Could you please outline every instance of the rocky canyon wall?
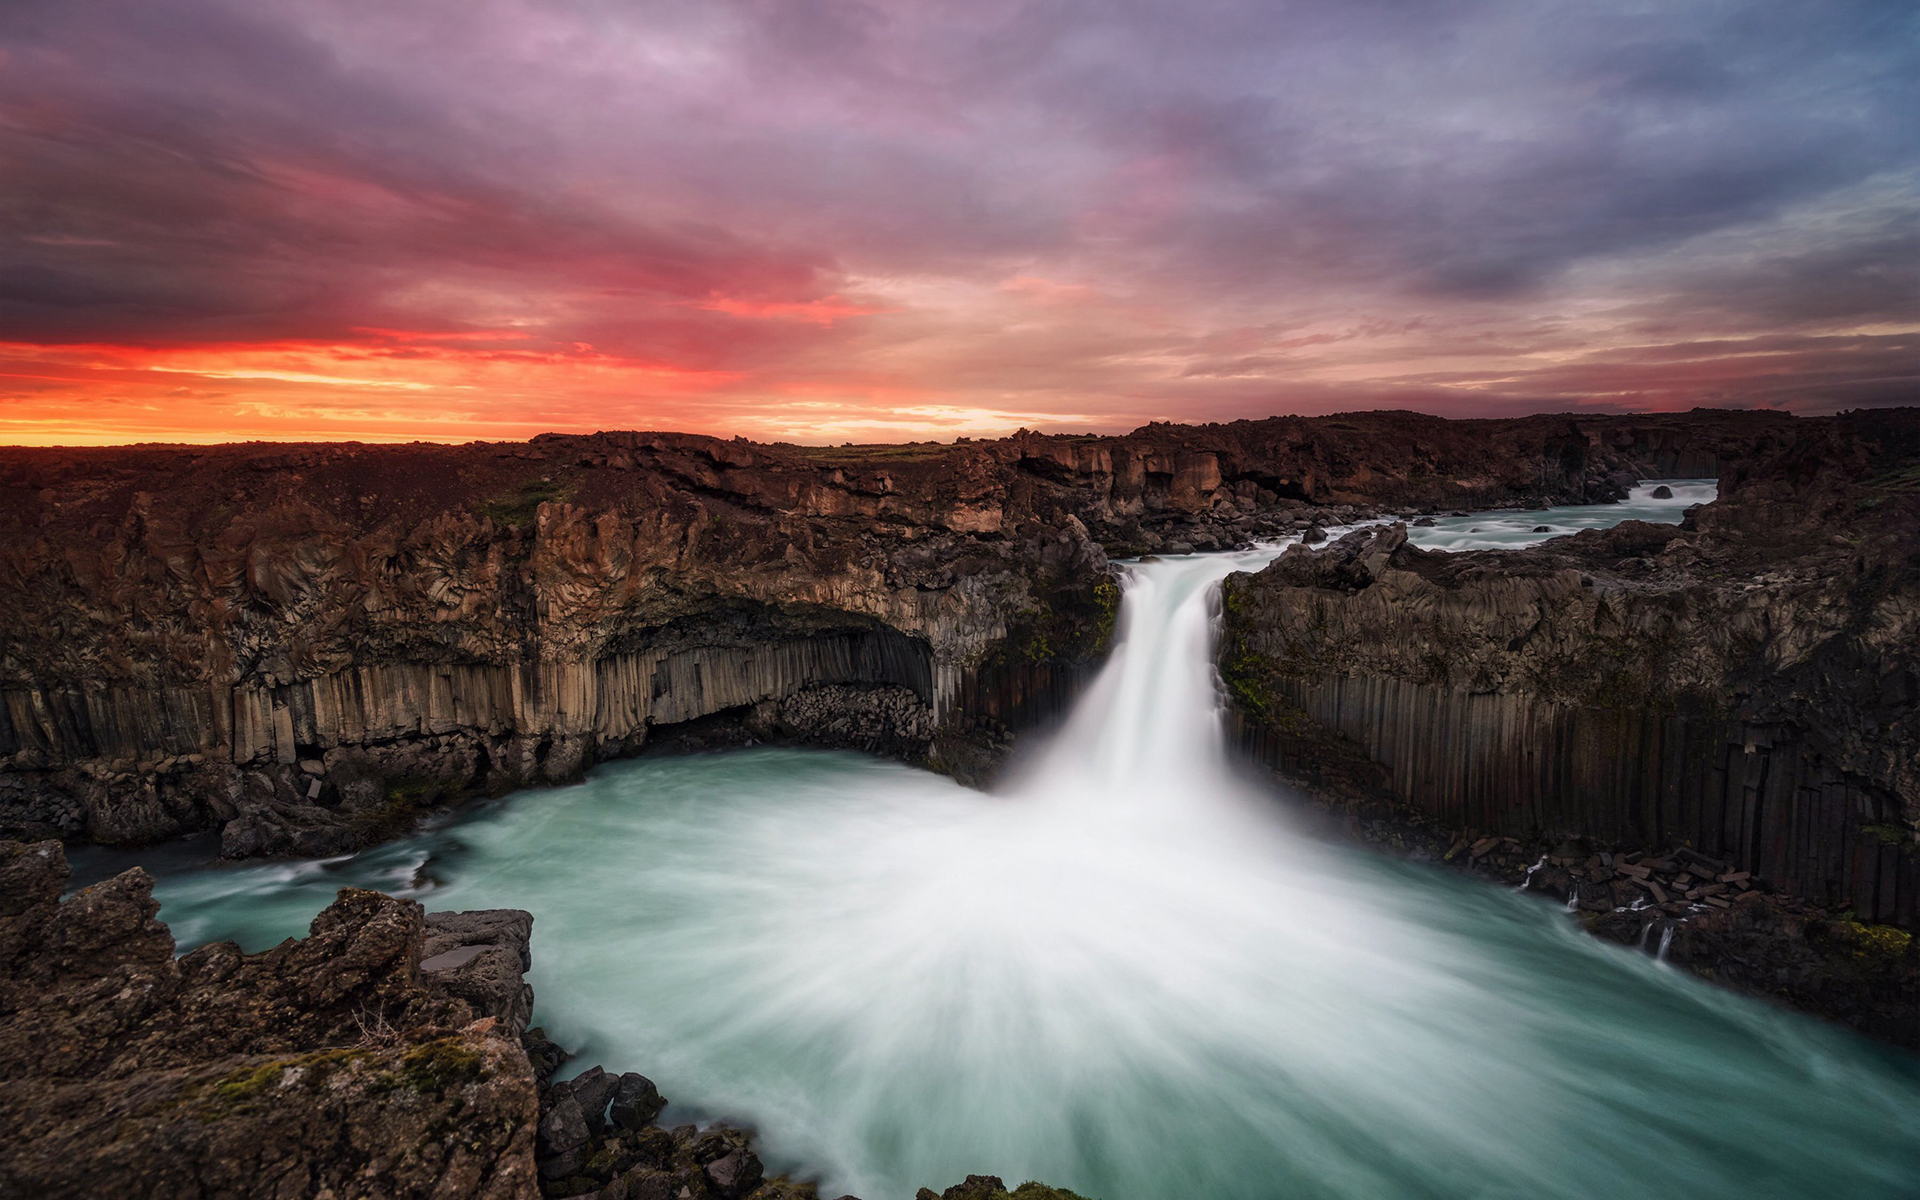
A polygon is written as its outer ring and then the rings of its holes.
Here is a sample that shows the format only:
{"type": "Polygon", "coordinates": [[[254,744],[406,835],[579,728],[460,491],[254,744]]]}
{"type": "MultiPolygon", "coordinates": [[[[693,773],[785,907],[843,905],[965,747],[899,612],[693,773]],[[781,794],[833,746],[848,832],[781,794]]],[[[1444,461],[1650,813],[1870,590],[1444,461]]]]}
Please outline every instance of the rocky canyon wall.
{"type": "Polygon", "coordinates": [[[1344,751],[1364,753],[1393,797],[1455,828],[1504,834],[1577,836],[1625,848],[1693,847],[1809,899],[1877,922],[1920,923],[1920,483],[1920,412],[1904,410],[1806,422],[1727,460],[1720,499],[1676,527],[1629,523],[1515,552],[1427,553],[1407,544],[1404,528],[1360,532],[1320,552],[1296,547],[1263,572],[1227,581],[1221,670],[1235,701],[1241,743],[1258,756],[1304,777],[1339,766],[1344,751]]]}
{"type": "Polygon", "coordinates": [[[427,806],[459,795],[571,778],[590,763],[675,735],[694,745],[753,738],[872,749],[983,779],[1016,730],[1060,712],[1103,652],[1117,600],[1106,553],[1225,546],[1307,524],[1414,506],[1510,504],[1609,498],[1659,454],[1714,454],[1767,437],[1789,417],[1701,412],[1668,417],[1449,422],[1407,413],[1147,428],[1119,438],[1019,435],[999,442],[809,448],[666,434],[549,435],[524,444],[165,447],[0,452],[0,832],[132,844],[217,827],[228,854],[338,852],[390,833],[427,806]]]}

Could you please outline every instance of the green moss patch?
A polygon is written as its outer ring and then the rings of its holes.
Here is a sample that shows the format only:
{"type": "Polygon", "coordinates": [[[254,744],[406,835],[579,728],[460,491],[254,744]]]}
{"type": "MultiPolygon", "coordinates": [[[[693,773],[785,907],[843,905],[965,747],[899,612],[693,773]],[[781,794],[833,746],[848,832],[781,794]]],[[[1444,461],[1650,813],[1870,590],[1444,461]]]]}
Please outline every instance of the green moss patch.
{"type": "Polygon", "coordinates": [[[1110,643],[1116,624],[1121,601],[1121,589],[1114,579],[1107,577],[1095,584],[1092,590],[1097,613],[1094,625],[1095,649],[1105,649],[1110,643]]]}
{"type": "Polygon", "coordinates": [[[1862,958],[1897,958],[1905,955],[1912,946],[1912,935],[1895,927],[1866,923],[1855,920],[1842,920],[1834,924],[1844,940],[1852,944],[1855,956],[1862,958]]]}
{"type": "Polygon", "coordinates": [[[399,1076],[408,1086],[423,1092],[443,1092],[477,1080],[485,1074],[485,1058],[457,1037],[446,1037],[422,1044],[407,1051],[401,1058],[399,1076]]]}
{"type": "Polygon", "coordinates": [[[536,479],[524,482],[513,491],[482,503],[477,510],[479,514],[498,524],[518,527],[532,522],[541,504],[564,499],[568,490],[556,481],[536,479]]]}
{"type": "Polygon", "coordinates": [[[336,1071],[351,1068],[356,1061],[370,1058],[369,1052],[355,1049],[334,1049],[276,1059],[234,1071],[208,1085],[202,1098],[201,1115],[209,1121],[239,1111],[287,1086],[315,1087],[336,1071]]]}

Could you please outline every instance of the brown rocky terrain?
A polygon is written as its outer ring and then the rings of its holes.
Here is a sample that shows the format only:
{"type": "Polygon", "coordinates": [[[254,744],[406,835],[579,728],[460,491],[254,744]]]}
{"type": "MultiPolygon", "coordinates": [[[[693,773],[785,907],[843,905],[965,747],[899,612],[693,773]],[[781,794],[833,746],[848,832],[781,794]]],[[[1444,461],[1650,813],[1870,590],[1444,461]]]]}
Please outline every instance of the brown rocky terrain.
{"type": "Polygon", "coordinates": [[[1146,428],[1121,438],[1022,435],[996,442],[822,449],[666,434],[614,433],[459,446],[263,445],[0,451],[0,833],[133,845],[216,827],[228,855],[334,853],[389,835],[428,806],[463,795],[573,777],[594,761],[654,745],[778,739],[879,750],[975,780],[990,772],[1011,731],[1056,711],[1103,649],[1116,601],[1105,553],[1214,548],[1313,523],[1418,507],[1541,503],[1614,497],[1634,477],[1688,468],[1796,424],[1780,415],[1703,412],[1667,416],[1455,422],[1397,413],[1146,428]]]}
{"type": "Polygon", "coordinates": [[[1499,872],[1516,878],[1538,860],[1533,886],[1573,895],[1592,925],[1630,942],[1672,927],[1671,954],[1721,977],[1854,1019],[1898,1040],[1920,1043],[1920,957],[1904,931],[1920,924],[1920,409],[1857,413],[1777,431],[1725,465],[1719,499],[1675,527],[1634,523],[1562,537],[1520,552],[1426,553],[1407,543],[1404,526],[1358,531],[1319,551],[1296,546],[1260,573],[1227,580],[1220,666],[1236,705],[1242,744],[1290,777],[1379,819],[1395,807],[1457,854],[1470,846],[1508,859],[1499,872]]]}
{"type": "MultiPolygon", "coordinates": [[[[59,1200],[112,1196],[236,1200],[301,1197],[474,1200],[588,1196],[596,1200],[818,1200],[814,1184],[767,1174],[749,1133],[726,1125],[659,1127],[666,1101],[648,1078],[591,1068],[566,1081],[550,1080],[567,1055],[526,1025],[534,997],[521,975],[530,966],[532,917],[516,910],[425,914],[417,903],[350,888],[313,920],[310,935],[253,955],[219,942],[175,958],[173,937],[155,915],[151,878],[137,868],[61,899],[69,875],[61,844],[0,842],[0,1129],[0,1195],[59,1200]]],[[[997,1178],[972,1176],[945,1194],[953,1200],[996,1200],[1008,1194],[997,1178]]],[[[1081,1200],[1071,1193],[1029,1183],[1012,1193],[1021,1200],[1081,1200]]]]}
{"type": "Polygon", "coordinates": [[[433,934],[418,905],[351,888],[314,921],[310,937],[249,956],[222,942],[175,959],[173,937],[156,919],[150,878],[137,869],[59,900],[68,874],[59,843],[0,843],[0,1121],[9,1132],[0,1148],[0,1194],[24,1197],[452,1196],[528,1200],[537,1195],[534,1156],[535,1080],[519,1038],[526,914],[462,914],[464,925],[442,935],[469,945],[452,989],[421,972],[422,953],[433,934]],[[484,986],[503,967],[512,973],[510,991],[484,986]]]}

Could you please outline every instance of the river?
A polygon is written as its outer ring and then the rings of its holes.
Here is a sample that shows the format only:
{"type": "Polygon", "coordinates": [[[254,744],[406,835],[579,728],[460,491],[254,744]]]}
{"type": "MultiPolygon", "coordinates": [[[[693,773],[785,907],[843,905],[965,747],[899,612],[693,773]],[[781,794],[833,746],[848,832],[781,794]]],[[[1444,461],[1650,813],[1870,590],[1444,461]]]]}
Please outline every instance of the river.
{"type": "MultiPolygon", "coordinates": [[[[665,1121],[728,1117],[757,1126],[771,1167],[820,1176],[823,1194],[892,1200],[978,1172],[1045,1181],[1106,1200],[1681,1197],[1872,1198],[1920,1195],[1920,1062],[1840,1030],[1709,986],[1634,951],[1586,937],[1555,904],[1449,873],[1310,839],[1290,828],[1285,804],[1242,781],[1224,745],[1209,650],[1217,581],[1272,557],[1273,549],[1130,565],[1114,655],[1058,732],[1033,747],[991,795],[923,771],[854,754],[769,748],[603,764],[574,786],[525,792],[465,811],[455,822],[344,860],[233,867],[167,864],[157,893],[182,945],[233,937],[251,950],[298,933],[340,885],[380,886],[442,909],[509,906],[533,911],[536,1018],[585,1065],[647,1072],[675,1102],[665,1121]]],[[[1445,518],[1413,538],[1435,548],[1510,546],[1630,517],[1670,520],[1712,491],[1696,481],[1655,502],[1643,486],[1629,504],[1445,518]]]]}

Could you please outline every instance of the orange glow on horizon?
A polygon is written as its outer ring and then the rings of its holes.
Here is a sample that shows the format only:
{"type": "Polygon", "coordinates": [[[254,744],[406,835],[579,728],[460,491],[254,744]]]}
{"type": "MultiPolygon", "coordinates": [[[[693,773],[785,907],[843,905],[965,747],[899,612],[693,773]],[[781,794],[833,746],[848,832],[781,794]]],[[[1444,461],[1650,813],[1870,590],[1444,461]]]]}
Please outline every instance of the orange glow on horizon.
{"type": "MultiPolygon", "coordinates": [[[[1394,341],[1406,332],[1217,335],[1190,352],[1127,359],[1137,381],[1102,387],[1069,375],[1049,379],[1044,359],[1002,363],[930,338],[919,357],[834,350],[727,369],[604,350],[588,343],[556,341],[528,328],[429,330],[369,326],[353,328],[350,339],[162,345],[0,341],[0,443],[35,446],[128,444],[141,442],[521,440],[540,433],[651,428],[802,443],[893,442],[1003,436],[1021,427],[1058,432],[1120,433],[1153,420],[1199,421],[1393,407],[1472,416],[1579,410],[1674,410],[1705,404],[1796,407],[1787,388],[1862,342],[1906,345],[1905,331],[1780,342],[1770,339],[1654,344],[1625,339],[1585,350],[1498,353],[1394,341]],[[1367,356],[1344,348],[1378,337],[1367,356]]],[[[834,297],[819,302],[763,305],[756,318],[823,327],[844,311],[874,312],[834,297]]],[[[1043,303],[1082,302],[1083,290],[1022,279],[1012,289],[1037,291],[1043,303]]]]}

